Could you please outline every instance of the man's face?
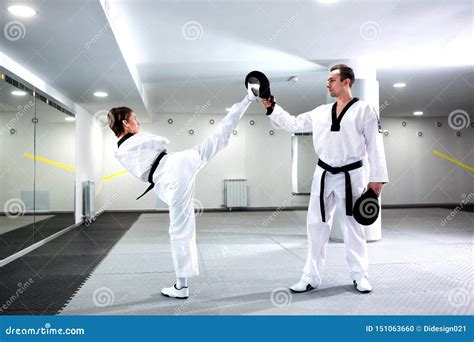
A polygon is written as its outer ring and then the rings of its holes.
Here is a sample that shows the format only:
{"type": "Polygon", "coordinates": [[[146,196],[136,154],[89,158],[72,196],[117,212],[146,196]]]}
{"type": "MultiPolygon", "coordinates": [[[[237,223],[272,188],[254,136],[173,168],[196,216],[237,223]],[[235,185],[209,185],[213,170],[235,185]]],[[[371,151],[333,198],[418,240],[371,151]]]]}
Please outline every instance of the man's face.
{"type": "Polygon", "coordinates": [[[341,81],[340,74],[340,70],[337,69],[330,72],[327,79],[327,87],[331,97],[336,97],[342,94],[344,88],[346,83],[350,80],[348,79],[341,81]]]}
{"type": "Polygon", "coordinates": [[[133,133],[135,134],[139,132],[139,127],[140,125],[137,119],[137,117],[135,113],[133,112],[131,112],[128,118],[128,119],[123,121],[124,128],[127,133],[133,133]]]}

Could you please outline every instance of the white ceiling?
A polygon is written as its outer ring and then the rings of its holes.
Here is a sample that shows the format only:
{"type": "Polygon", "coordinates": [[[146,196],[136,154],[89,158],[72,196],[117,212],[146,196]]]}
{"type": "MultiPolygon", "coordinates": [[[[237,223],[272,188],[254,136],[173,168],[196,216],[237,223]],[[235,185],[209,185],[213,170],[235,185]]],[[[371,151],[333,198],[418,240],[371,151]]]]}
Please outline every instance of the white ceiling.
{"type": "MultiPolygon", "coordinates": [[[[472,114],[474,86],[472,30],[473,1],[340,1],[330,4],[323,4],[316,1],[219,1],[215,0],[197,1],[116,0],[103,2],[112,31],[99,1],[34,0],[28,2],[39,11],[38,16],[22,21],[26,29],[25,38],[11,42],[2,36],[0,42],[6,53],[76,102],[92,112],[120,105],[129,105],[139,113],[147,112],[152,116],[179,113],[195,113],[205,104],[208,113],[225,113],[225,109],[244,95],[243,77],[254,68],[264,71],[272,82],[272,90],[278,101],[293,113],[306,111],[326,101],[325,83],[327,66],[338,60],[370,57],[378,68],[377,75],[380,85],[380,104],[387,103],[381,116],[409,116],[416,110],[423,110],[427,116],[447,116],[452,110],[463,109],[472,114]],[[106,100],[91,96],[95,90],[106,90],[110,95],[106,100]],[[392,88],[393,82],[406,82],[408,87],[401,89],[392,88]],[[285,81],[294,74],[300,80],[295,84],[285,81]]],[[[260,106],[253,105],[249,112],[262,113],[260,106]]],[[[2,18],[2,24],[17,19],[7,15],[2,18]]],[[[17,1],[4,0],[2,8],[17,1]]]]}
{"type": "Polygon", "coordinates": [[[141,111],[145,110],[139,94],[134,84],[112,33],[108,25],[103,11],[98,1],[60,0],[24,0],[20,3],[27,3],[38,11],[38,15],[32,18],[23,19],[17,18],[8,13],[6,9],[10,5],[21,1],[2,0],[1,5],[1,28],[0,43],[3,51],[11,58],[25,67],[71,100],[79,104],[92,113],[101,110],[107,110],[114,106],[127,104],[141,111]],[[5,25],[13,21],[20,21],[23,25],[24,38],[16,40],[8,40],[4,32],[5,25]],[[107,98],[100,99],[93,96],[95,90],[105,90],[110,94],[107,98]],[[91,42],[98,35],[95,43],[91,42]]]}

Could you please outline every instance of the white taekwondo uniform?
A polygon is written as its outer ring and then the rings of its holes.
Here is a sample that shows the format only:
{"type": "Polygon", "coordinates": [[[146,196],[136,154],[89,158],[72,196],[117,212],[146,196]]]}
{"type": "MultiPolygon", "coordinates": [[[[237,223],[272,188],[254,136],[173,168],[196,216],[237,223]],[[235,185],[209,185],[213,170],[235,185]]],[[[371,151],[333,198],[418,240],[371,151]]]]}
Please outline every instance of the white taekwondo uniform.
{"type": "Polygon", "coordinates": [[[270,117],[272,121],[290,133],[312,132],[315,151],[320,158],[314,172],[307,218],[308,252],[307,260],[303,270],[303,280],[315,287],[320,286],[325,257],[325,248],[329,238],[335,210],[340,214],[347,261],[350,268],[352,280],[358,281],[363,277],[368,275],[368,260],[367,247],[364,229],[352,216],[353,203],[366,189],[368,182],[388,182],[388,177],[383,142],[383,137],[377,110],[367,103],[354,98],[343,110],[337,118],[336,113],[336,103],[319,106],[311,111],[293,117],[276,104],[270,117]],[[368,158],[369,169],[368,176],[362,166],[364,157],[368,158]]]}
{"type": "Polygon", "coordinates": [[[228,144],[231,135],[251,102],[247,97],[239,103],[234,104],[229,112],[217,126],[213,134],[202,143],[188,150],[166,154],[165,148],[169,141],[165,138],[145,133],[128,134],[121,139],[115,155],[120,164],[134,176],[142,181],[149,182],[149,176],[152,170],[152,166],[159,155],[161,159],[153,173],[150,189],[153,185],[154,192],[169,206],[170,224],[169,231],[174,266],[177,277],[189,277],[199,274],[196,240],[194,206],[194,191],[195,179],[198,172],[205,165],[224,147],[228,144]]]}

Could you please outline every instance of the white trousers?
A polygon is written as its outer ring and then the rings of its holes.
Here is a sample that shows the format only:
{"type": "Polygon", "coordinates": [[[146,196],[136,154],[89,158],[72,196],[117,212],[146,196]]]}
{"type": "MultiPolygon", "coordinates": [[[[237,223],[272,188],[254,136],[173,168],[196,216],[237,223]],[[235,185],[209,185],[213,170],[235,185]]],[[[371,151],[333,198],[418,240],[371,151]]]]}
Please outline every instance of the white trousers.
{"type": "MultiPolygon", "coordinates": [[[[368,275],[368,259],[367,246],[364,229],[352,216],[346,216],[345,198],[339,196],[336,191],[332,191],[326,187],[329,192],[324,201],[325,207],[326,222],[322,222],[320,207],[320,200],[319,193],[311,192],[310,202],[308,207],[307,224],[308,251],[307,258],[303,271],[302,279],[309,283],[314,287],[319,286],[321,283],[326,255],[326,245],[329,239],[331,228],[336,210],[337,210],[340,217],[345,248],[346,259],[348,263],[352,280],[358,281],[363,277],[368,275]]],[[[354,203],[357,198],[353,198],[354,203]]]]}
{"type": "Polygon", "coordinates": [[[198,259],[196,241],[194,202],[195,178],[200,169],[206,165],[219,151],[227,145],[233,131],[237,126],[241,118],[251,102],[245,99],[239,103],[233,105],[230,111],[217,126],[213,134],[202,143],[188,150],[168,154],[163,158],[154,174],[155,192],[169,207],[170,224],[169,231],[173,261],[177,277],[191,277],[199,274],[198,259]]]}

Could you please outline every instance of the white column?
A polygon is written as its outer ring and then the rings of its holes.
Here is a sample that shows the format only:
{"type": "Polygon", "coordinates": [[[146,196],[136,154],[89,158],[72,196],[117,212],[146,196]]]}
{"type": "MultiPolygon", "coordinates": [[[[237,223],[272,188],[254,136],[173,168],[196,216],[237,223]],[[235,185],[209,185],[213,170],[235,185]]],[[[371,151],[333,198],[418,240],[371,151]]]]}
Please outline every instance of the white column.
{"type": "MultiPolygon", "coordinates": [[[[83,181],[94,181],[96,193],[99,188],[101,179],[105,176],[104,171],[104,133],[112,134],[108,127],[104,127],[99,121],[98,113],[102,115],[106,115],[106,110],[102,110],[93,115],[81,108],[76,106],[75,108],[76,114],[76,185],[76,192],[75,196],[76,200],[75,221],[77,223],[82,221],[83,209],[83,181]]],[[[99,194],[95,193],[93,206],[95,212],[107,209],[103,204],[105,196],[103,189],[99,194]]]]}
{"type": "MultiPolygon", "coordinates": [[[[354,70],[355,78],[355,82],[351,89],[352,95],[375,106],[377,108],[379,108],[379,85],[376,79],[376,68],[367,61],[361,60],[344,60],[333,64],[330,67],[336,64],[346,64],[354,70]]],[[[381,223],[381,211],[379,216],[375,223],[369,226],[365,226],[366,241],[377,241],[382,238],[381,223]]],[[[340,218],[336,211],[330,237],[332,241],[342,242],[343,240],[340,218]]],[[[364,171],[368,175],[369,172],[368,161],[366,157],[364,160],[364,171]]],[[[328,93],[327,98],[327,103],[331,103],[335,101],[328,93]]],[[[381,198],[379,198],[379,203],[381,206],[381,198]]]]}

